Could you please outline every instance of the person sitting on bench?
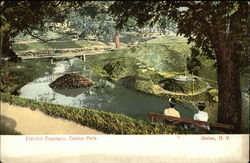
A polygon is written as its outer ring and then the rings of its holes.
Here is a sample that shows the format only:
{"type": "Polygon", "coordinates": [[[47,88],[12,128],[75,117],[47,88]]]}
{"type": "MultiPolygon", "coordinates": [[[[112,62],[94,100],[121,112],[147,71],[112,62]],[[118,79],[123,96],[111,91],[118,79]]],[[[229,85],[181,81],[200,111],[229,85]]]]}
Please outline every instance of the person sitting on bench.
{"type": "MultiPolygon", "coordinates": [[[[164,115],[168,116],[172,116],[180,118],[180,113],[175,109],[175,105],[176,101],[174,98],[170,98],[169,101],[170,107],[165,109],[164,111],[164,115]]],[[[165,123],[173,122],[171,120],[165,120],[165,123]]]]}
{"type": "MultiPolygon", "coordinates": [[[[193,119],[196,120],[203,121],[207,122],[209,117],[207,112],[203,111],[205,110],[205,103],[203,102],[198,102],[198,103],[197,105],[199,110],[198,113],[194,114],[193,119]]],[[[210,130],[210,127],[206,125],[203,125],[201,126],[208,130],[210,130]]]]}

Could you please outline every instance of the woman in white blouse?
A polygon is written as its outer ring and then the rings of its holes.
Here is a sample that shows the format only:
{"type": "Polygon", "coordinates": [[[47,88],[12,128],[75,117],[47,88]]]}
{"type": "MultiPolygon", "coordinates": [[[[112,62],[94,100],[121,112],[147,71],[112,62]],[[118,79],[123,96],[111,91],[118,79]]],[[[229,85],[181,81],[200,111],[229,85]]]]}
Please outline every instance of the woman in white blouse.
{"type": "MultiPolygon", "coordinates": [[[[199,109],[198,113],[195,114],[193,118],[195,120],[203,121],[207,122],[209,117],[207,112],[203,111],[205,110],[205,103],[203,102],[198,102],[198,109],[199,109]]],[[[201,126],[205,128],[209,130],[210,130],[210,127],[205,125],[201,126]]]]}

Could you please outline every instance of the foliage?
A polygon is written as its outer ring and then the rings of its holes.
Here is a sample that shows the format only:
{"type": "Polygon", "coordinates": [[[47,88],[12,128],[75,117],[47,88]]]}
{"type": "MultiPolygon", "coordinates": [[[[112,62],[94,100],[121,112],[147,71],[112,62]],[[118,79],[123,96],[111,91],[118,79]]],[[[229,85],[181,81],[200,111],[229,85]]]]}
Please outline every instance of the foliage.
{"type": "Polygon", "coordinates": [[[51,83],[49,85],[52,89],[56,89],[71,88],[75,88],[88,87],[93,85],[93,82],[89,79],[81,75],[79,75],[75,73],[68,73],[59,77],[51,83]]]}
{"type": "Polygon", "coordinates": [[[76,8],[84,5],[84,1],[71,2],[61,1],[26,1],[3,1],[0,6],[1,10],[1,14],[0,21],[2,25],[0,31],[1,35],[1,48],[3,48],[1,52],[2,57],[2,53],[9,57],[9,52],[12,49],[10,48],[14,41],[14,39],[18,34],[22,33],[25,35],[30,35],[35,38],[44,41],[40,38],[46,30],[51,27],[47,24],[51,24],[61,23],[65,20],[66,16],[69,12],[72,7],[76,8]]]}
{"type": "Polygon", "coordinates": [[[71,49],[80,48],[88,50],[89,49],[93,49],[96,47],[102,48],[106,48],[108,47],[104,44],[98,41],[88,41],[82,40],[74,41],[70,40],[66,41],[67,40],[63,41],[57,41],[59,42],[51,41],[46,42],[48,43],[39,42],[23,43],[13,44],[12,46],[13,50],[17,52],[22,51],[40,51],[45,50],[62,49],[71,49]]]}
{"type": "Polygon", "coordinates": [[[155,94],[155,92],[153,88],[153,86],[154,84],[149,72],[147,69],[139,69],[138,68],[137,73],[135,76],[135,84],[134,88],[139,91],[149,94],[155,94]]]}
{"type": "Polygon", "coordinates": [[[2,124],[0,126],[0,135],[21,135],[21,133],[14,130],[15,129],[9,128],[7,127],[2,124]]]}
{"type": "Polygon", "coordinates": [[[115,31],[114,26],[114,22],[111,16],[107,13],[107,9],[110,4],[111,3],[105,2],[97,2],[91,1],[93,2],[86,2],[85,6],[82,7],[77,9],[72,10],[67,18],[70,23],[70,28],[71,28],[76,31],[81,39],[88,39],[90,35],[91,36],[95,36],[98,38],[96,39],[101,39],[104,41],[112,41],[115,31]]]}
{"type": "Polygon", "coordinates": [[[13,92],[12,88],[15,88],[16,82],[16,78],[8,74],[1,74],[0,85],[0,92],[6,91],[7,92],[11,92],[11,89],[13,92]]]}
{"type": "Polygon", "coordinates": [[[9,50],[7,49],[11,44],[11,42],[16,35],[21,32],[30,32],[30,30],[34,30],[35,29],[40,28],[44,25],[44,21],[46,18],[53,17],[59,13],[57,8],[55,7],[58,5],[57,2],[53,3],[47,2],[33,2],[27,1],[17,2],[19,1],[12,2],[8,1],[4,1],[1,5],[1,21],[4,25],[9,27],[1,30],[1,35],[3,32],[3,45],[4,49],[2,50],[9,50]]]}
{"type": "Polygon", "coordinates": [[[195,92],[206,89],[207,87],[206,83],[201,80],[202,79],[195,78],[195,80],[194,82],[190,81],[178,81],[172,78],[168,78],[163,81],[160,81],[164,84],[163,88],[169,91],[185,93],[189,93],[193,91],[192,90],[195,92]]]}
{"type": "Polygon", "coordinates": [[[129,75],[130,77],[133,74],[137,66],[136,65],[137,61],[136,60],[132,58],[125,57],[123,58],[118,58],[111,61],[105,65],[104,65],[103,69],[106,71],[109,76],[109,79],[116,81],[120,79],[129,75]]]}
{"type": "Polygon", "coordinates": [[[49,116],[58,117],[66,119],[73,121],[82,125],[88,126],[99,131],[109,134],[187,134],[192,132],[178,126],[172,125],[167,125],[160,123],[152,123],[147,121],[131,118],[121,114],[116,114],[98,110],[93,109],[79,108],[58,105],[35,101],[35,100],[26,99],[15,96],[2,93],[1,96],[1,101],[25,107],[29,107],[33,110],[39,110],[49,116]]]}
{"type": "Polygon", "coordinates": [[[27,60],[22,62],[16,63],[8,63],[8,65],[2,67],[0,76],[1,78],[1,82],[0,89],[1,87],[1,92],[16,93],[17,90],[22,86],[28,83],[45,74],[45,73],[49,73],[48,74],[52,72],[53,65],[49,64],[49,60],[45,59],[47,60],[42,60],[35,62],[27,60]]]}
{"type": "Polygon", "coordinates": [[[164,33],[162,34],[166,34],[166,30],[173,31],[173,32],[177,32],[177,28],[175,27],[177,27],[176,23],[172,20],[166,17],[161,17],[159,20],[158,26],[160,27],[162,32],[164,33]]]}
{"type": "Polygon", "coordinates": [[[199,70],[201,69],[202,65],[201,61],[197,58],[200,54],[199,49],[194,47],[192,47],[191,50],[191,56],[187,58],[187,68],[190,74],[198,75],[199,70]]]}

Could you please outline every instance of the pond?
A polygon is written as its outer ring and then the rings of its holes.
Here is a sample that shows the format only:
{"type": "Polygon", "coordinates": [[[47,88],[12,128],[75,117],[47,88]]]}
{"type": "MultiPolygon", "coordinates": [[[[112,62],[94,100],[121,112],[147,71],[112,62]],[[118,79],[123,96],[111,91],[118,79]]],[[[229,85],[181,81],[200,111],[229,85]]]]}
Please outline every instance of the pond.
{"type": "MultiPolygon", "coordinates": [[[[122,85],[116,84],[104,79],[98,78],[89,70],[89,65],[75,58],[68,60],[55,62],[55,67],[52,75],[48,75],[41,77],[26,85],[19,90],[21,97],[58,104],[72,106],[77,107],[81,107],[97,109],[115,113],[125,114],[125,115],[136,118],[145,120],[148,119],[148,112],[153,112],[162,114],[165,108],[169,107],[168,100],[143,93],[127,88],[123,87],[122,85]],[[60,76],[66,73],[73,71],[83,75],[89,78],[94,82],[94,86],[88,88],[68,89],[53,89],[49,87],[49,84],[60,76]]],[[[178,103],[176,108],[180,113],[181,118],[192,118],[196,111],[193,104],[185,102],[183,103],[178,103]]]]}

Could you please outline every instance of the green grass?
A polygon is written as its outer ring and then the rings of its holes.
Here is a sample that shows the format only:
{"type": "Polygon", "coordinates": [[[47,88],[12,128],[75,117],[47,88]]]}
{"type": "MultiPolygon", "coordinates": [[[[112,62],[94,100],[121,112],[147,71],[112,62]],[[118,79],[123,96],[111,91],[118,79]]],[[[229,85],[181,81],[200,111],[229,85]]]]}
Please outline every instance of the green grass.
{"type": "Polygon", "coordinates": [[[58,42],[50,42],[48,43],[51,48],[52,46],[52,49],[61,49],[76,48],[81,48],[81,46],[79,46],[79,45],[74,42],[76,41],[62,41],[58,42]]]}
{"type": "Polygon", "coordinates": [[[38,42],[22,43],[17,43],[12,46],[13,49],[18,52],[19,51],[34,51],[49,50],[58,49],[83,48],[90,48],[93,46],[103,46],[105,47],[106,45],[100,42],[96,41],[90,41],[80,40],[76,41],[68,40],[64,40],[59,41],[48,41],[47,43],[43,42],[38,42]]]}
{"type": "Polygon", "coordinates": [[[38,51],[42,50],[57,49],[75,48],[81,48],[81,46],[79,46],[79,45],[74,42],[76,41],[61,41],[57,42],[50,42],[46,43],[38,42],[33,42],[25,44],[15,44],[13,45],[13,49],[16,51],[26,51],[31,50],[38,51]]]}
{"type": "Polygon", "coordinates": [[[160,38],[149,40],[148,43],[159,43],[163,44],[176,43],[186,43],[187,41],[187,39],[186,38],[181,36],[169,35],[170,36],[165,36],[160,38]]]}

